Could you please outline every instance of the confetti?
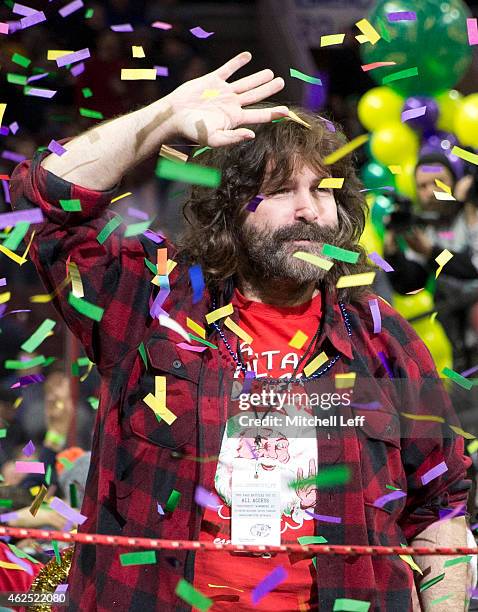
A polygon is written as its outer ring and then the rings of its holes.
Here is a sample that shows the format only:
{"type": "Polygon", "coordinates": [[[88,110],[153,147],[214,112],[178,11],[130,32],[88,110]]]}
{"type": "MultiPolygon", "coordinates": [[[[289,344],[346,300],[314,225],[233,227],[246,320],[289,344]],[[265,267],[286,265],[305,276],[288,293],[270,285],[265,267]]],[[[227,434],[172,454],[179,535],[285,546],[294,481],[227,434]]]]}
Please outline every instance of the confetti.
{"type": "Polygon", "coordinates": [[[163,420],[170,426],[177,418],[164,404],[165,403],[161,401],[156,397],[150,393],[142,399],[152,410],[155,414],[163,420]]]}
{"type": "Polygon", "coordinates": [[[213,605],[213,601],[205,596],[184,579],[182,577],[178,582],[175,589],[175,594],[188,604],[196,608],[202,612],[206,612],[213,605]]]}
{"type": "Polygon", "coordinates": [[[394,269],[389,263],[379,256],[376,252],[373,252],[368,254],[368,258],[381,268],[386,272],[390,272],[395,270],[394,269]]]}
{"type": "Polygon", "coordinates": [[[132,57],[135,58],[145,58],[145,54],[144,50],[142,46],[137,46],[133,45],[132,48],[132,57]]]}
{"type": "Polygon", "coordinates": [[[148,229],[152,222],[152,220],[149,220],[127,225],[124,234],[125,238],[132,237],[137,235],[142,234],[148,229]]]}
{"type": "Polygon", "coordinates": [[[3,304],[9,301],[11,297],[11,292],[5,292],[0,294],[0,304],[3,304]]]}
{"type": "Polygon", "coordinates": [[[31,64],[31,60],[29,58],[25,57],[18,53],[14,53],[11,58],[11,61],[27,69],[30,64],[31,64]]]}
{"type": "Polygon", "coordinates": [[[334,262],[325,259],[307,252],[297,251],[292,255],[296,258],[312,264],[318,267],[327,271],[333,268],[334,262]]]}
{"type": "Polygon", "coordinates": [[[414,76],[418,76],[418,67],[413,67],[395,72],[383,77],[382,81],[382,85],[386,85],[392,82],[414,76]]]}
{"type": "Polygon", "coordinates": [[[47,487],[43,484],[42,484],[38,493],[32,503],[29,509],[29,512],[33,515],[31,516],[36,516],[37,513],[46,496],[48,491],[47,487]]]}
{"type": "Polygon", "coordinates": [[[386,371],[390,378],[393,378],[393,372],[391,368],[388,360],[384,352],[380,351],[379,350],[378,355],[386,371]]]}
{"type": "Polygon", "coordinates": [[[379,33],[375,29],[366,19],[362,19],[355,24],[358,28],[372,45],[376,44],[381,37],[379,33]]]}
{"type": "Polygon", "coordinates": [[[443,374],[448,378],[449,378],[462,387],[467,390],[470,390],[473,386],[473,381],[469,380],[463,376],[448,367],[444,367],[441,372],[443,374]]]}
{"type": "Polygon", "coordinates": [[[103,316],[104,309],[83,299],[75,297],[71,292],[68,298],[68,302],[76,311],[85,316],[95,321],[100,322],[103,316]]]}
{"type": "Polygon", "coordinates": [[[421,476],[421,481],[423,485],[427,485],[427,484],[447,471],[449,470],[445,462],[442,462],[437,465],[426,472],[421,476]]]}
{"type": "Polygon", "coordinates": [[[305,333],[298,329],[288,344],[293,348],[300,350],[304,345],[308,338],[308,337],[305,333]]]}
{"type": "MultiPolygon", "coordinates": [[[[333,516],[316,514],[314,512],[307,510],[305,510],[306,513],[311,516],[315,519],[319,521],[330,523],[341,524],[342,522],[342,518],[333,516]]],[[[325,538],[320,542],[308,542],[311,543],[322,543],[325,538]]],[[[301,538],[298,538],[300,544],[304,543],[306,542],[300,542],[301,538]]]]}
{"type": "Polygon", "coordinates": [[[457,557],[453,559],[449,559],[444,562],[444,568],[456,565],[462,563],[468,563],[472,560],[472,555],[465,555],[467,556],[457,557]]]}
{"type": "Polygon", "coordinates": [[[222,318],[233,314],[234,309],[233,305],[230,303],[206,314],[205,318],[207,323],[210,324],[222,318]]]}
{"type": "Polygon", "coordinates": [[[334,34],[330,35],[322,35],[320,41],[320,46],[323,47],[332,45],[341,44],[343,43],[345,38],[345,34],[334,34]]]}
{"type": "Polygon", "coordinates": [[[374,69],[387,66],[396,65],[396,62],[389,62],[383,61],[385,62],[375,62],[367,64],[361,66],[362,70],[362,71],[367,72],[374,69]]]}
{"type": "Polygon", "coordinates": [[[94,119],[98,119],[100,120],[104,119],[103,115],[101,112],[81,107],[80,106],[79,111],[81,116],[94,119]]]}
{"type": "Polygon", "coordinates": [[[66,55],[75,53],[74,51],[66,50],[48,50],[47,53],[47,60],[50,61],[54,61],[63,56],[66,55]]]}
{"type": "Polygon", "coordinates": [[[260,195],[256,195],[252,200],[250,200],[245,209],[251,212],[255,212],[257,208],[264,198],[264,197],[260,195]]]}
{"type": "MultiPolygon", "coordinates": [[[[0,568],[9,569],[14,569],[21,570],[24,569],[17,564],[15,563],[10,563],[3,561],[0,560],[0,568]]],[[[12,516],[12,518],[6,520],[13,520],[17,518],[18,518],[18,513],[10,513],[12,516]]],[[[8,515],[0,515],[0,520],[4,521],[3,520],[2,516],[3,517],[8,515]]]]}
{"type": "Polygon", "coordinates": [[[3,366],[7,369],[11,369],[20,370],[33,368],[39,366],[44,365],[45,361],[45,357],[41,355],[37,357],[30,360],[6,360],[3,366]]]}
{"type": "Polygon", "coordinates": [[[221,181],[221,172],[219,169],[202,166],[190,163],[184,164],[173,162],[167,159],[160,158],[156,170],[156,175],[160,178],[199,185],[214,188],[219,186],[221,181]]]}
{"type": "Polygon", "coordinates": [[[187,327],[194,331],[201,336],[201,338],[205,339],[206,337],[206,332],[204,328],[188,317],[187,316],[186,323],[187,327]]]}
{"type": "Polygon", "coordinates": [[[159,315],[159,324],[172,330],[179,334],[183,338],[188,342],[190,341],[190,336],[179,323],[169,317],[164,315],[159,315]]]}
{"type": "Polygon", "coordinates": [[[175,510],[179,503],[181,497],[181,493],[175,489],[173,489],[165,505],[165,510],[169,512],[173,512],[175,510]]]}
{"type": "Polygon", "coordinates": [[[402,112],[401,117],[401,122],[405,122],[411,119],[419,117],[425,115],[427,108],[426,106],[420,106],[422,107],[413,108],[406,111],[402,112]]]}
{"type": "Polygon", "coordinates": [[[356,376],[356,372],[351,372],[347,373],[335,374],[335,389],[342,389],[353,388],[355,383],[356,376]]]}
{"type": "Polygon", "coordinates": [[[15,461],[15,472],[19,473],[23,473],[44,474],[45,472],[44,462],[33,461],[15,461]]]}
{"type": "Polygon", "coordinates": [[[26,210],[13,212],[9,213],[4,213],[0,214],[0,229],[13,226],[21,222],[27,222],[33,224],[42,223],[44,219],[42,211],[38,208],[26,210]]]}
{"type": "Polygon", "coordinates": [[[352,264],[356,263],[359,257],[359,253],[341,248],[336,246],[325,243],[322,248],[322,254],[326,256],[331,257],[337,260],[347,262],[352,264]]]}
{"type": "Polygon", "coordinates": [[[121,80],[156,80],[157,73],[155,68],[147,69],[126,69],[122,68],[121,71],[121,80]]]}
{"type": "Polygon", "coordinates": [[[32,441],[31,439],[25,446],[22,450],[23,454],[27,456],[31,456],[35,451],[35,446],[32,441]]]}
{"type": "Polygon", "coordinates": [[[253,339],[249,334],[233,321],[230,317],[226,317],[224,321],[224,325],[240,338],[244,342],[250,345],[253,343],[253,339]]]}
{"type": "Polygon", "coordinates": [[[123,220],[121,216],[117,215],[110,220],[103,228],[98,234],[96,239],[99,244],[103,244],[106,240],[112,233],[114,231],[122,224],[123,220]]]}
{"type": "Polygon", "coordinates": [[[433,422],[444,423],[445,421],[446,420],[442,417],[433,415],[418,415],[410,413],[401,412],[401,415],[407,418],[418,421],[428,421],[433,422]]]}
{"type": "Polygon", "coordinates": [[[58,11],[60,15],[64,18],[75,12],[84,6],[83,1],[81,0],[73,0],[73,1],[69,3],[63,7],[58,11]]]}
{"type": "Polygon", "coordinates": [[[202,352],[208,349],[206,348],[208,347],[201,347],[192,345],[182,342],[176,344],[177,347],[186,350],[194,352],[202,352]]]}
{"type": "Polygon", "coordinates": [[[126,24],[119,24],[110,26],[112,31],[117,32],[132,32],[134,31],[132,25],[128,23],[124,23],[126,24]]]}
{"type": "Polygon", "coordinates": [[[172,24],[165,22],[160,21],[156,21],[152,23],[151,26],[152,27],[164,30],[168,30],[172,28],[173,27],[172,24]]]}
{"type": "Polygon", "coordinates": [[[456,201],[456,198],[451,194],[443,192],[435,191],[433,191],[435,198],[440,201],[456,201]]]}
{"type": "Polygon", "coordinates": [[[51,331],[56,326],[56,322],[52,320],[47,318],[43,322],[38,328],[30,337],[30,338],[21,345],[21,349],[25,352],[30,353],[34,352],[43,341],[49,336],[51,331]]]}
{"type": "Polygon", "coordinates": [[[338,279],[336,286],[338,288],[361,286],[369,285],[373,283],[375,278],[376,272],[368,272],[364,273],[342,276],[338,279]]]}
{"type": "Polygon", "coordinates": [[[367,601],[345,598],[337,598],[334,602],[333,612],[367,612],[370,608],[370,602],[365,602],[367,601]]]}
{"type": "Polygon", "coordinates": [[[328,188],[333,189],[337,188],[338,189],[342,188],[344,182],[344,178],[336,178],[328,177],[323,179],[322,179],[319,185],[319,188],[327,189],[328,188]]]}
{"type": "Polygon", "coordinates": [[[120,194],[122,195],[116,197],[111,200],[111,203],[114,203],[128,196],[132,195],[132,192],[127,192],[123,194],[120,194]]]}
{"type": "Polygon", "coordinates": [[[83,524],[88,518],[72,508],[67,504],[57,497],[54,497],[50,504],[50,508],[54,510],[67,519],[72,522],[79,525],[83,524]]]}
{"type": "Polygon", "coordinates": [[[188,155],[184,153],[173,148],[163,144],[161,147],[159,155],[174,162],[175,161],[185,163],[188,159],[188,155]]]}
{"type": "Polygon", "coordinates": [[[205,283],[203,275],[201,265],[197,264],[190,267],[188,272],[193,292],[193,298],[192,303],[195,304],[201,301],[204,291],[205,287],[205,283]]]}
{"type": "Polygon", "coordinates": [[[251,596],[253,605],[255,605],[271,591],[275,589],[278,585],[285,581],[287,577],[287,572],[282,566],[278,566],[263,579],[254,589],[251,596]]]}
{"type": "Polygon", "coordinates": [[[191,28],[189,31],[196,37],[202,39],[207,38],[213,35],[215,33],[213,32],[206,32],[202,27],[198,26],[197,27],[191,28]]]}
{"type": "Polygon", "coordinates": [[[154,66],[157,76],[166,77],[170,76],[169,75],[169,71],[167,67],[159,66],[154,66]]]}
{"type": "Polygon", "coordinates": [[[51,98],[55,96],[57,92],[56,90],[53,90],[41,88],[37,88],[26,86],[24,89],[24,94],[29,96],[33,96],[45,98],[51,98]]]}
{"type": "Polygon", "coordinates": [[[419,588],[420,592],[422,592],[433,586],[437,583],[444,579],[445,575],[445,573],[443,573],[421,584],[419,588]]]}
{"type": "Polygon", "coordinates": [[[337,150],[326,157],[323,161],[325,165],[331,165],[367,142],[370,138],[369,134],[362,134],[346,144],[337,150]]]}
{"type": "Polygon", "coordinates": [[[406,496],[406,493],[402,491],[397,490],[390,493],[383,495],[373,502],[374,507],[383,508],[384,505],[391,501],[399,499],[406,496]]]}
{"type": "Polygon", "coordinates": [[[46,17],[43,11],[36,11],[33,13],[25,17],[20,20],[20,25],[22,30],[42,22],[46,21],[46,17]]]}
{"type": "Polygon", "coordinates": [[[391,12],[387,14],[387,18],[389,22],[394,22],[408,20],[416,20],[417,17],[416,12],[412,11],[399,11],[397,12],[391,12]]]}
{"type": "Polygon", "coordinates": [[[372,315],[374,325],[373,332],[376,333],[381,333],[381,316],[377,298],[368,300],[369,307],[372,315]]]}
{"type": "Polygon", "coordinates": [[[66,54],[63,54],[55,60],[58,67],[63,67],[86,59],[90,58],[90,52],[88,48],[85,48],[78,51],[66,54]]]}
{"type": "Polygon", "coordinates": [[[477,18],[467,18],[467,27],[468,41],[469,45],[474,45],[478,44],[478,23],[477,18]]]}
{"type": "Polygon", "coordinates": [[[449,425],[450,429],[452,429],[457,434],[462,436],[466,439],[475,439],[475,435],[465,431],[459,427],[451,425],[449,425]]]}
{"type": "Polygon", "coordinates": [[[155,564],[157,560],[156,559],[156,550],[139,552],[126,553],[120,554],[120,562],[122,566],[140,565],[149,564],[155,564]]]}
{"type": "Polygon", "coordinates": [[[219,499],[216,494],[207,490],[203,487],[198,485],[195,490],[195,503],[203,507],[216,509],[222,503],[219,499]]]}
{"type": "Polygon", "coordinates": [[[473,153],[466,150],[455,145],[451,151],[452,154],[457,156],[466,161],[473,164],[478,165],[478,154],[473,153]]]}
{"type": "Polygon", "coordinates": [[[310,84],[317,85],[322,85],[322,82],[320,78],[313,77],[306,74],[293,68],[290,68],[290,75],[291,77],[299,79],[310,84]]]}
{"type": "Polygon", "coordinates": [[[53,153],[59,156],[60,156],[67,152],[67,150],[63,146],[53,139],[52,139],[49,144],[47,148],[53,153]]]}
{"type": "Polygon", "coordinates": [[[328,361],[328,357],[323,350],[319,355],[318,355],[309,363],[304,367],[303,371],[306,377],[308,377],[321,367],[325,363],[328,361]]]}

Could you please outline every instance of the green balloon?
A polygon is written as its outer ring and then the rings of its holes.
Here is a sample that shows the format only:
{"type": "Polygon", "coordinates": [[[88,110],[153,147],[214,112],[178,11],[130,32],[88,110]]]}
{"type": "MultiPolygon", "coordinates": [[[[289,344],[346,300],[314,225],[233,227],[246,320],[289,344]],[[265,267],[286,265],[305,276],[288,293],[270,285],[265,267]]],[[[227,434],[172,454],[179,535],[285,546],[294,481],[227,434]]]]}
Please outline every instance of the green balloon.
{"type": "Polygon", "coordinates": [[[422,95],[435,96],[453,87],[465,73],[471,63],[472,55],[471,48],[468,43],[466,19],[471,17],[471,13],[462,0],[422,0],[412,3],[408,0],[379,0],[368,19],[382,37],[374,46],[368,42],[361,45],[361,55],[364,64],[382,61],[395,62],[394,66],[381,67],[369,72],[379,85],[385,76],[404,70],[417,67],[418,75],[392,81],[387,84],[403,96],[422,95]],[[411,7],[416,14],[416,20],[388,21],[388,13],[409,12],[411,7]]]}
{"type": "Polygon", "coordinates": [[[371,208],[371,220],[373,225],[376,230],[379,237],[383,240],[385,232],[384,217],[392,212],[394,205],[391,199],[386,196],[382,195],[378,195],[375,200],[371,208]]]}
{"type": "Polygon", "coordinates": [[[375,161],[371,161],[362,168],[361,173],[361,179],[366,189],[375,189],[380,187],[389,186],[395,187],[395,180],[394,176],[388,168],[375,161]]]}

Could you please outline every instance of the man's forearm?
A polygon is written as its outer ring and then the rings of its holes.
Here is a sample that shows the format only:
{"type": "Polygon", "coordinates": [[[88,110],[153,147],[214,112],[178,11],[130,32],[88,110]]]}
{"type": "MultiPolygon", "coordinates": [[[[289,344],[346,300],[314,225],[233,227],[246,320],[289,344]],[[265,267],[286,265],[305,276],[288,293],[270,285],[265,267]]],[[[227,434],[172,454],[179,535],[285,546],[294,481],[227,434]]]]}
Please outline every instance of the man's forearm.
{"type": "Polygon", "coordinates": [[[68,152],[60,156],[52,154],[43,159],[42,166],[57,176],[86,188],[101,191],[110,189],[119,182],[123,175],[143,160],[159,151],[161,144],[171,139],[175,132],[173,125],[173,107],[168,96],[138,110],[101,124],[81,134],[64,145],[68,152]]]}
{"type": "MultiPolygon", "coordinates": [[[[422,609],[437,612],[445,612],[452,609],[457,612],[462,612],[467,609],[466,601],[469,596],[469,589],[471,585],[471,571],[469,562],[464,562],[445,568],[444,563],[449,559],[456,559],[456,557],[436,556],[417,556],[413,558],[425,575],[419,580],[422,584],[444,573],[444,578],[429,588],[419,593],[422,609]],[[445,600],[430,607],[431,602],[446,596],[450,596],[445,600]]],[[[461,546],[467,546],[467,530],[465,517],[458,517],[448,520],[440,521],[429,526],[412,541],[411,545],[416,547],[461,546]]]]}

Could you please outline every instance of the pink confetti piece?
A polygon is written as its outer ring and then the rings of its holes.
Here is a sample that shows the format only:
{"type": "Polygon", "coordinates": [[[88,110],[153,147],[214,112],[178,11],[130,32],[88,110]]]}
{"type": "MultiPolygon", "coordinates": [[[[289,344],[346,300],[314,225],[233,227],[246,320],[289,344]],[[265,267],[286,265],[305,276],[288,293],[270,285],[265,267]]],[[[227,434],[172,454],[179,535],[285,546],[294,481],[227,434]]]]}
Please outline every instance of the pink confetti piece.
{"type": "Polygon", "coordinates": [[[148,214],[136,208],[132,207],[128,207],[127,212],[128,215],[137,218],[144,220],[148,220],[149,218],[148,214]]]}
{"type": "Polygon", "coordinates": [[[254,605],[256,604],[271,591],[284,581],[286,580],[287,576],[287,572],[282,566],[278,566],[261,581],[255,588],[252,593],[252,602],[254,605]]]}
{"type": "Polygon", "coordinates": [[[257,195],[247,204],[246,209],[247,210],[251,212],[255,212],[257,208],[264,198],[264,196],[258,195],[257,195]]]}
{"type": "Polygon", "coordinates": [[[15,555],[9,550],[5,550],[5,556],[13,563],[17,564],[19,566],[30,575],[33,576],[33,570],[31,566],[25,561],[24,560],[19,558],[15,555]]]}
{"type": "Polygon", "coordinates": [[[57,58],[56,61],[58,67],[62,67],[71,64],[90,58],[90,52],[88,48],[85,48],[75,52],[67,54],[57,58]]]}
{"type": "Polygon", "coordinates": [[[168,77],[169,75],[169,70],[167,67],[159,66],[153,66],[155,67],[157,76],[168,77]]]}
{"type": "Polygon", "coordinates": [[[10,130],[11,130],[12,134],[16,134],[19,130],[19,126],[18,122],[14,121],[16,122],[12,122],[9,126],[10,130]]]}
{"type": "Polygon", "coordinates": [[[53,139],[49,142],[48,149],[49,150],[56,155],[61,156],[68,151],[63,147],[63,146],[53,139]]]}
{"type": "Polygon", "coordinates": [[[12,12],[17,15],[26,16],[28,16],[33,14],[37,12],[37,10],[21,4],[19,3],[15,3],[12,8],[12,12]]]}
{"type": "Polygon", "coordinates": [[[36,461],[15,461],[15,472],[20,473],[25,473],[44,474],[45,470],[44,463],[36,461]]]}
{"type": "MultiPolygon", "coordinates": [[[[29,375],[20,377],[17,382],[13,384],[10,388],[13,389],[24,387],[33,384],[45,381],[45,376],[42,374],[35,374],[33,375],[29,375]]],[[[12,313],[7,313],[10,314],[12,313]]]]}
{"type": "Polygon", "coordinates": [[[192,28],[189,30],[194,36],[198,38],[203,39],[207,38],[214,34],[214,32],[206,32],[202,27],[199,26],[192,28]]]}
{"type": "Polygon", "coordinates": [[[35,446],[31,439],[23,448],[22,450],[23,454],[29,457],[30,456],[35,452],[35,446]]]}
{"type": "Polygon", "coordinates": [[[172,29],[172,24],[165,22],[160,21],[156,21],[151,24],[151,27],[158,28],[158,29],[167,30],[172,29]]]}
{"type": "Polygon", "coordinates": [[[373,332],[376,333],[381,333],[381,316],[377,298],[368,300],[370,310],[372,315],[374,325],[373,332]]]}
{"type": "Polygon", "coordinates": [[[50,99],[56,95],[57,91],[55,90],[46,89],[40,88],[29,87],[24,90],[25,95],[39,97],[46,98],[50,99]]]}
{"type": "Polygon", "coordinates": [[[396,65],[396,62],[378,61],[379,62],[375,62],[363,65],[361,67],[364,72],[367,72],[374,69],[387,66],[396,65]]]}
{"type": "Polygon", "coordinates": [[[41,11],[37,11],[30,15],[25,17],[20,20],[20,29],[25,29],[32,26],[42,22],[46,21],[46,15],[41,11]]]}
{"type": "Polygon", "coordinates": [[[391,12],[387,14],[388,22],[407,21],[405,20],[411,21],[416,20],[417,16],[416,17],[416,12],[412,11],[401,11],[397,12],[391,12]]]}
{"type": "Polygon", "coordinates": [[[8,23],[0,22],[0,33],[3,34],[8,34],[9,32],[9,25],[8,23]]]}
{"type": "Polygon", "coordinates": [[[425,115],[427,108],[426,106],[422,106],[417,108],[407,110],[407,111],[402,112],[401,117],[401,122],[405,122],[411,119],[425,115]]]}
{"type": "Polygon", "coordinates": [[[15,162],[19,163],[25,160],[27,156],[14,152],[15,151],[4,150],[1,155],[2,158],[5,159],[15,162]]]}
{"type": "Polygon", "coordinates": [[[369,259],[372,261],[386,272],[390,272],[394,271],[394,269],[389,263],[379,256],[376,252],[371,252],[373,253],[368,254],[369,259]]]}
{"type": "Polygon", "coordinates": [[[444,461],[429,470],[424,474],[421,477],[422,484],[425,485],[427,484],[444,473],[448,470],[446,463],[444,461]]]}
{"type": "Polygon", "coordinates": [[[221,504],[221,502],[215,493],[209,491],[202,486],[198,485],[195,490],[195,495],[194,499],[196,504],[203,507],[208,508],[217,509],[221,504]]]}
{"type": "Polygon", "coordinates": [[[406,496],[406,493],[403,491],[394,491],[384,495],[380,497],[373,502],[373,506],[381,508],[387,503],[401,498],[406,496]]]}
{"type": "Polygon", "coordinates": [[[385,352],[380,351],[379,350],[378,355],[382,362],[390,378],[393,378],[393,373],[387,358],[384,353],[385,352]]]}
{"type": "Polygon", "coordinates": [[[50,503],[50,507],[64,517],[76,524],[80,525],[84,523],[88,518],[77,511],[73,509],[67,504],[57,497],[54,497],[50,503]]]}
{"type": "Polygon", "coordinates": [[[186,342],[182,342],[175,345],[178,346],[176,347],[193,352],[204,352],[209,347],[203,346],[194,346],[186,343],[186,342]]]}
{"type": "Polygon", "coordinates": [[[19,516],[18,512],[10,512],[8,513],[0,514],[0,522],[7,522],[15,520],[19,518],[19,516]]]}
{"type": "Polygon", "coordinates": [[[82,0],[73,0],[73,1],[69,3],[63,7],[58,11],[60,15],[64,18],[83,7],[84,5],[82,0]]]}
{"type": "Polygon", "coordinates": [[[132,25],[129,23],[124,24],[112,25],[111,28],[114,32],[132,32],[134,31],[132,25]]]}
{"type": "Polygon", "coordinates": [[[439,233],[438,231],[438,236],[443,239],[447,240],[451,240],[454,238],[455,234],[455,232],[451,231],[440,231],[439,233]]]}
{"type": "Polygon", "coordinates": [[[26,222],[33,224],[42,223],[44,219],[41,209],[37,208],[33,208],[31,209],[17,211],[9,213],[4,213],[0,214],[0,229],[3,229],[7,227],[12,227],[16,225],[21,222],[26,222]]]}
{"type": "Polygon", "coordinates": [[[333,516],[316,514],[314,512],[307,510],[305,510],[306,513],[311,516],[317,520],[330,523],[334,523],[338,524],[342,523],[342,518],[333,516]]]}
{"type": "Polygon", "coordinates": [[[82,62],[78,64],[77,64],[71,68],[70,72],[74,77],[78,76],[84,72],[85,68],[85,64],[82,62]]]}
{"type": "Polygon", "coordinates": [[[467,27],[468,39],[469,45],[474,45],[478,44],[478,22],[477,18],[467,18],[467,27]]]}

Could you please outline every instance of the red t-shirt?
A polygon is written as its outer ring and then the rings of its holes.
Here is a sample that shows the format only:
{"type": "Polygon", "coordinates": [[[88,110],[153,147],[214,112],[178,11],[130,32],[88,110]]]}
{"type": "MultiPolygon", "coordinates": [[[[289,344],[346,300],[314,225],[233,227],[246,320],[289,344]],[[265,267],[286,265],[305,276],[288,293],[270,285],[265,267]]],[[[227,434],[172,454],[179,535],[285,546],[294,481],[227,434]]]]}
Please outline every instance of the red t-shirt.
{"type": "MultiPolygon", "coordinates": [[[[211,610],[230,610],[248,612],[252,609],[273,612],[286,612],[307,608],[315,602],[313,590],[315,572],[310,554],[290,556],[282,553],[269,558],[242,553],[214,552],[209,554],[201,553],[196,556],[194,587],[215,602],[211,610]],[[282,566],[287,571],[287,578],[256,605],[252,604],[251,593],[261,580],[278,566],[282,566]]],[[[240,340],[243,361],[255,372],[258,382],[263,377],[275,378],[291,376],[300,358],[319,327],[321,312],[321,293],[307,303],[293,307],[278,307],[248,300],[236,290],[232,303],[239,314],[240,325],[253,339],[251,346],[240,340]],[[298,329],[309,337],[301,349],[291,348],[289,343],[298,329]]],[[[255,443],[253,438],[248,439],[248,448],[236,437],[227,439],[226,431],[221,448],[215,480],[216,490],[221,502],[219,508],[206,508],[200,534],[201,540],[229,543],[231,522],[229,464],[232,458],[253,462],[256,470],[286,470],[289,482],[316,473],[317,457],[317,446],[315,438],[306,440],[295,438],[271,430],[270,438],[263,438],[255,449],[255,455],[251,455],[250,445],[255,443]]],[[[282,507],[281,524],[281,544],[297,543],[299,537],[315,535],[314,518],[306,511],[314,512],[315,499],[312,487],[297,492],[289,487],[282,507]]],[[[243,383],[243,375],[237,371],[239,381],[243,383]]],[[[231,368],[235,366],[231,357],[231,368]]]]}

